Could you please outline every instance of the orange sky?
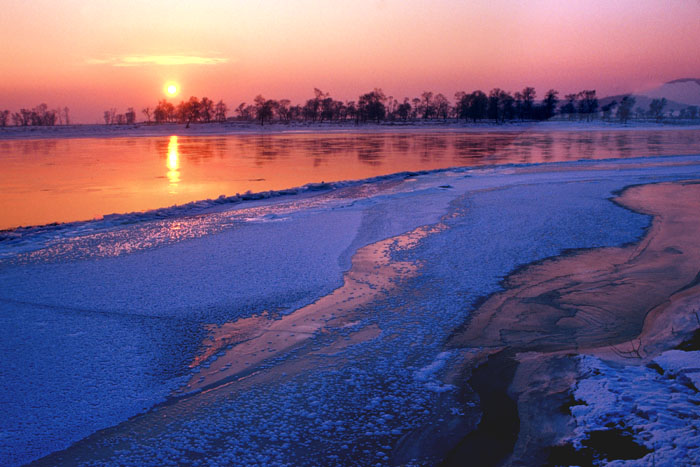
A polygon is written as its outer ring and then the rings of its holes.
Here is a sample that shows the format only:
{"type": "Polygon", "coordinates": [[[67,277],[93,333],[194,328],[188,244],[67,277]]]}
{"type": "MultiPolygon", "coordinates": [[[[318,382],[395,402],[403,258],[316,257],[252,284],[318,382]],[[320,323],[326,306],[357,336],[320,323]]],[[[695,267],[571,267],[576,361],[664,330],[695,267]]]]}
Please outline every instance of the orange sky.
{"type": "Polygon", "coordinates": [[[452,97],[455,91],[498,87],[513,90],[532,84],[541,94],[552,86],[563,93],[593,87],[602,95],[645,89],[679,77],[700,77],[700,2],[696,0],[582,0],[464,1],[364,0],[158,1],[38,1],[2,0],[0,22],[0,107],[15,110],[45,102],[51,107],[70,106],[74,119],[88,123],[100,121],[104,109],[114,107],[122,111],[129,105],[139,109],[162,98],[165,81],[178,81],[182,95],[225,99],[230,108],[261,93],[270,98],[290,98],[297,103],[311,96],[316,86],[338,98],[350,99],[377,86],[394,97],[415,96],[426,88],[452,97]]]}

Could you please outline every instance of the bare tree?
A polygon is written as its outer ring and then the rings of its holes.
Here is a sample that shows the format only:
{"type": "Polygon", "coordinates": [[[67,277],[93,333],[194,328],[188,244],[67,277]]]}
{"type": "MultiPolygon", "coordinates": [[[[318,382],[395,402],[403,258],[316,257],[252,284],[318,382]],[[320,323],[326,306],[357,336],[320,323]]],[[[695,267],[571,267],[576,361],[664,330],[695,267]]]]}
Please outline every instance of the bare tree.
{"type": "Polygon", "coordinates": [[[660,99],[653,99],[649,106],[649,115],[659,121],[663,118],[663,110],[667,103],[667,101],[664,97],[660,99]]]}
{"type": "Polygon", "coordinates": [[[281,121],[289,122],[290,118],[290,107],[291,101],[288,99],[282,99],[278,101],[278,105],[276,109],[278,117],[281,121]]]}
{"type": "Polygon", "coordinates": [[[405,97],[403,103],[399,104],[397,111],[398,116],[404,121],[406,121],[411,114],[411,106],[409,102],[409,98],[405,97]]]}
{"type": "Polygon", "coordinates": [[[136,118],[136,113],[132,107],[129,107],[124,115],[125,115],[125,118],[126,124],[131,125],[135,124],[136,118]]]}
{"type": "Polygon", "coordinates": [[[435,96],[433,100],[433,104],[436,114],[437,118],[443,118],[443,120],[447,120],[450,109],[450,105],[448,99],[441,92],[435,96]]]}
{"type": "Polygon", "coordinates": [[[573,93],[565,95],[566,103],[560,107],[560,113],[563,115],[569,115],[570,120],[574,119],[576,112],[576,105],[578,97],[578,94],[573,93]]]}
{"type": "Polygon", "coordinates": [[[266,100],[262,95],[259,95],[254,99],[256,116],[262,126],[266,120],[271,120],[273,116],[274,102],[271,100],[266,100]]]}
{"type": "Polygon", "coordinates": [[[173,104],[164,99],[162,99],[157,105],[153,112],[154,119],[156,123],[162,123],[172,121],[175,114],[175,108],[173,104]]]}
{"type": "Polygon", "coordinates": [[[372,120],[376,120],[377,123],[385,118],[386,114],[386,108],[385,106],[386,98],[382,90],[376,87],[372,92],[360,96],[358,103],[358,107],[357,111],[360,120],[365,121],[372,120]]]}
{"type": "Polygon", "coordinates": [[[211,121],[214,115],[214,102],[206,97],[203,97],[200,102],[200,117],[203,122],[208,123],[211,121]]]}
{"type": "Polygon", "coordinates": [[[597,111],[599,105],[595,90],[584,90],[579,92],[577,96],[578,104],[578,112],[581,116],[585,115],[588,122],[591,119],[597,111]]]}
{"type": "Polygon", "coordinates": [[[488,98],[487,113],[487,117],[497,122],[499,122],[502,116],[501,113],[500,102],[502,90],[499,88],[495,88],[490,91],[488,98]]]}
{"type": "Polygon", "coordinates": [[[545,113],[545,118],[549,119],[553,117],[555,113],[556,107],[559,101],[558,97],[559,93],[555,89],[551,89],[546,92],[543,102],[545,113]]]}
{"type": "Polygon", "coordinates": [[[226,105],[223,101],[224,100],[221,100],[216,104],[215,109],[215,117],[217,121],[221,123],[225,122],[228,109],[226,105]]]}
{"type": "Polygon", "coordinates": [[[626,123],[630,116],[633,108],[636,102],[636,100],[633,96],[627,95],[622,98],[617,111],[617,115],[619,119],[622,123],[626,123]]]}
{"type": "Polygon", "coordinates": [[[147,122],[147,123],[151,123],[151,115],[152,111],[150,107],[146,107],[141,110],[141,112],[146,116],[147,122]]]}
{"type": "Polygon", "coordinates": [[[532,87],[527,87],[523,89],[521,94],[522,98],[522,117],[525,119],[532,119],[534,115],[534,103],[536,96],[536,90],[532,87]]]}
{"type": "Polygon", "coordinates": [[[424,91],[421,95],[421,108],[423,115],[423,119],[431,118],[434,114],[433,93],[429,91],[424,91]]]}
{"type": "Polygon", "coordinates": [[[698,106],[689,106],[687,109],[687,115],[689,119],[693,120],[697,118],[698,114],[698,106]]]}

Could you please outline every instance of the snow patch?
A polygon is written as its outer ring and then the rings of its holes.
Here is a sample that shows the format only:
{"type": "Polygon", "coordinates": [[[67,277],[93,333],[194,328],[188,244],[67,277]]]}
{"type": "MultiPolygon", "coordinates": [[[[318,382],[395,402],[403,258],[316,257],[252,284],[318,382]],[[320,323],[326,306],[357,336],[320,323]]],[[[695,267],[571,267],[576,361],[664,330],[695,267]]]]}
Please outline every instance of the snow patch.
{"type": "Polygon", "coordinates": [[[437,379],[437,373],[442,369],[453,354],[451,351],[445,351],[438,354],[434,360],[428,365],[420,369],[414,373],[414,379],[417,381],[422,382],[427,389],[433,392],[443,392],[455,389],[453,385],[444,384],[437,379]]]}
{"type": "Polygon", "coordinates": [[[697,388],[678,375],[698,374],[700,352],[686,352],[673,350],[664,353],[653,361],[662,369],[653,366],[623,365],[608,363],[591,356],[580,356],[580,369],[585,376],[576,386],[574,397],[583,404],[570,407],[577,425],[572,438],[568,440],[579,450],[592,431],[618,429],[631,433],[637,443],[652,451],[640,459],[630,460],[600,460],[600,464],[619,466],[668,465],[697,465],[700,461],[700,414],[698,410],[700,395],[697,388]]]}

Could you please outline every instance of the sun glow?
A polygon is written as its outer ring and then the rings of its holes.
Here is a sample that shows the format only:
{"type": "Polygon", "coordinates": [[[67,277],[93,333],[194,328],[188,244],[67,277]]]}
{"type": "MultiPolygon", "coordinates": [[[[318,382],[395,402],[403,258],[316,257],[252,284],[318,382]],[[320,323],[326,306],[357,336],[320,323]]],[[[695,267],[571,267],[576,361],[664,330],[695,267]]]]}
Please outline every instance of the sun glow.
{"type": "Polygon", "coordinates": [[[166,83],[165,88],[165,92],[170,96],[174,96],[178,94],[178,86],[174,83],[166,83]]]}

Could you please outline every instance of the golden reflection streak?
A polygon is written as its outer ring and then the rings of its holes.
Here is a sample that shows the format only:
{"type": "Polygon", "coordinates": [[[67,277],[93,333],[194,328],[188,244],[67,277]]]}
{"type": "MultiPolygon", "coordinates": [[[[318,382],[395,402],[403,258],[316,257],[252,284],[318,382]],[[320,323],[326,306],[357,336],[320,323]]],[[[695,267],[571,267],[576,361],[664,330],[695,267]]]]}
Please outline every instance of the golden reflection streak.
{"type": "Polygon", "coordinates": [[[168,180],[170,181],[171,193],[175,193],[174,189],[180,181],[179,163],[178,142],[178,138],[176,135],[172,135],[169,140],[166,166],[169,169],[167,173],[168,180]]]}

